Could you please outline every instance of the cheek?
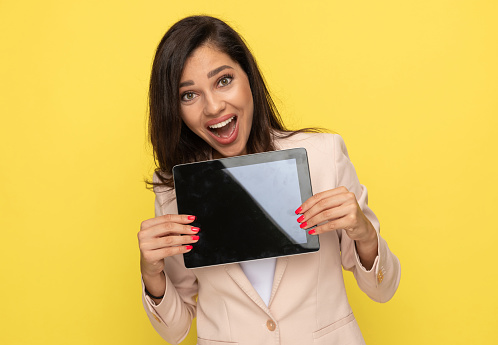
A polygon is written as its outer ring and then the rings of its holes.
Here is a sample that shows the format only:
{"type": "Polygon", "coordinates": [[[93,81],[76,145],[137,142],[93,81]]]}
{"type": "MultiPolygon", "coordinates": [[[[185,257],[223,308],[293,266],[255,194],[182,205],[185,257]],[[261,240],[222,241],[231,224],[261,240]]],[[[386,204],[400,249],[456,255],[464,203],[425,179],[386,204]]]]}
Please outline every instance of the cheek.
{"type": "Polygon", "coordinates": [[[181,118],[184,123],[195,133],[198,133],[200,125],[198,123],[198,119],[196,115],[195,117],[195,112],[193,112],[191,108],[190,106],[188,110],[181,109],[181,118]]]}
{"type": "Polygon", "coordinates": [[[250,126],[252,126],[253,120],[254,106],[251,98],[251,102],[249,108],[248,106],[247,117],[247,121],[250,126]]]}
{"type": "Polygon", "coordinates": [[[252,93],[250,88],[248,84],[247,87],[243,88],[241,91],[240,95],[241,105],[245,110],[246,115],[247,119],[251,124],[252,122],[252,118],[254,109],[254,105],[252,93]]]}
{"type": "Polygon", "coordinates": [[[252,94],[249,90],[248,100],[247,113],[247,120],[252,126],[253,118],[254,108],[254,104],[252,94]]]}

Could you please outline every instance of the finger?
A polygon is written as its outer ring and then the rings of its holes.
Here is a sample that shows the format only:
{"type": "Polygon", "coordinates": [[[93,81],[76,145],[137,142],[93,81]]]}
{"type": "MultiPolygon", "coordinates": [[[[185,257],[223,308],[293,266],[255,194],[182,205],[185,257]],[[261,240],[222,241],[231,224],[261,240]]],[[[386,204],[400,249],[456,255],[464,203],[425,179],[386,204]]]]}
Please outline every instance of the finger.
{"type": "Polygon", "coordinates": [[[176,255],[185,253],[190,251],[194,248],[193,247],[192,245],[182,245],[180,246],[163,248],[146,252],[143,256],[146,261],[151,262],[156,262],[160,260],[163,260],[164,258],[176,255]]]}
{"type": "Polygon", "coordinates": [[[311,235],[316,235],[332,231],[336,231],[336,230],[348,228],[348,222],[347,217],[343,217],[338,219],[337,219],[326,223],[309,230],[308,233],[311,235]]]}
{"type": "Polygon", "coordinates": [[[139,243],[147,242],[155,238],[174,235],[196,235],[200,230],[200,228],[188,225],[184,225],[175,223],[160,223],[150,228],[143,230],[139,231],[137,235],[139,243]]]}
{"type": "Polygon", "coordinates": [[[307,200],[296,210],[296,214],[300,214],[304,213],[310,209],[316,204],[320,202],[321,200],[338,195],[346,193],[348,193],[348,191],[346,187],[341,186],[341,187],[336,188],[315,194],[307,200]]]}
{"type": "Polygon", "coordinates": [[[165,258],[167,257],[176,255],[186,253],[192,250],[194,246],[190,245],[181,245],[183,246],[172,247],[161,249],[155,251],[161,258],[165,258]]]}
{"type": "Polygon", "coordinates": [[[186,244],[190,244],[195,243],[199,240],[199,235],[182,235],[180,236],[166,236],[152,239],[148,241],[144,241],[144,242],[140,244],[140,249],[144,251],[151,250],[161,249],[169,247],[174,247],[186,244]]]}
{"type": "Polygon", "coordinates": [[[159,237],[171,235],[191,234],[199,232],[199,228],[188,225],[184,225],[176,223],[162,223],[148,229],[147,232],[148,237],[159,237]]]}
{"type": "Polygon", "coordinates": [[[347,206],[348,207],[347,211],[354,212],[357,205],[356,198],[354,193],[349,192],[345,193],[337,194],[328,198],[323,199],[318,202],[312,207],[301,215],[297,220],[300,224],[301,228],[307,228],[325,221],[344,216],[344,211],[343,207],[347,206]]]}
{"type": "Polygon", "coordinates": [[[195,216],[191,215],[181,215],[171,214],[167,214],[165,215],[149,219],[142,222],[141,227],[141,231],[142,229],[144,230],[156,225],[169,222],[181,224],[189,224],[193,222],[196,218],[195,216]]]}
{"type": "Polygon", "coordinates": [[[356,200],[353,193],[340,193],[332,196],[321,200],[314,205],[309,210],[305,211],[301,217],[299,217],[297,221],[301,223],[305,221],[309,223],[310,220],[318,215],[322,215],[321,220],[314,222],[314,224],[318,224],[322,221],[331,219],[342,216],[341,212],[339,210],[333,211],[335,208],[339,208],[345,205],[356,204],[356,200]],[[323,213],[325,212],[325,218],[323,214],[323,213]],[[340,213],[337,216],[336,213],[340,213]]]}
{"type": "Polygon", "coordinates": [[[312,217],[306,220],[301,223],[301,228],[306,229],[321,223],[328,221],[333,221],[340,218],[344,217],[350,214],[355,214],[357,210],[356,204],[350,203],[348,204],[343,204],[339,206],[327,209],[324,210],[312,217]]]}

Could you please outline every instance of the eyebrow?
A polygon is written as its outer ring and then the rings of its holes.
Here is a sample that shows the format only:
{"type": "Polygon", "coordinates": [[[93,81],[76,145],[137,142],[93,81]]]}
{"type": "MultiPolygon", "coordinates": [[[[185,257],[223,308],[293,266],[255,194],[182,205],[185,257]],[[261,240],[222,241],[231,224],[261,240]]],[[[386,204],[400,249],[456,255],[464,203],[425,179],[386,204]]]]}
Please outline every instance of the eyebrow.
{"type": "MultiPolygon", "coordinates": [[[[223,66],[218,67],[215,69],[209,72],[208,71],[207,77],[210,78],[211,78],[216,75],[223,70],[228,69],[233,69],[233,67],[226,65],[221,65],[223,66]]],[[[186,86],[190,86],[195,84],[194,83],[192,80],[188,80],[183,82],[182,81],[179,85],[179,88],[186,86]]]]}
{"type": "Polygon", "coordinates": [[[185,86],[189,86],[194,85],[194,82],[191,80],[187,80],[189,81],[182,82],[179,84],[179,88],[181,88],[185,86]]]}
{"type": "Polygon", "coordinates": [[[207,74],[207,77],[210,78],[214,76],[220,72],[225,69],[234,69],[230,66],[227,65],[223,65],[211,71],[207,74]]]}

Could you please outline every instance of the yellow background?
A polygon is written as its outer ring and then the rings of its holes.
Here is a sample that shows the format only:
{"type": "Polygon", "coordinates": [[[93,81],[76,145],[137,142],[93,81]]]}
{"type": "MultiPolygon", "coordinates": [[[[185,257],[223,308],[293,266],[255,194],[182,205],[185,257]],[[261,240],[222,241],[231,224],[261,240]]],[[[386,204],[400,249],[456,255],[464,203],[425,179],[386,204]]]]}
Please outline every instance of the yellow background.
{"type": "MultiPolygon", "coordinates": [[[[153,164],[146,138],[146,100],[152,56],[161,37],[172,23],[186,15],[204,13],[224,18],[245,37],[258,60],[286,122],[292,127],[323,126],[342,134],[362,182],[370,189],[370,204],[381,220],[381,232],[402,263],[402,281],[396,296],[387,304],[375,304],[359,291],[350,273],[345,274],[350,299],[367,344],[498,344],[497,224],[498,74],[498,6],[496,1],[419,0],[415,1],[301,1],[281,2],[257,1],[12,1],[0,0],[0,213],[0,280],[0,344],[165,344],[149,324],[141,305],[137,237],[140,221],[153,216],[153,193],[146,190],[143,181],[152,172],[153,164]]],[[[194,333],[183,344],[196,344],[194,333]]]]}

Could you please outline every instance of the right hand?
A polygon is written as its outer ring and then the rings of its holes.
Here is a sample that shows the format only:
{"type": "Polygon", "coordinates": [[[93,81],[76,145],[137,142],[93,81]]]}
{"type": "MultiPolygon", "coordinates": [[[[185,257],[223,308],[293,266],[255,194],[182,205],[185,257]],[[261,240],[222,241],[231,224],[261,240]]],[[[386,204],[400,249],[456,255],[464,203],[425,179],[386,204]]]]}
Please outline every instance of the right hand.
{"type": "Polygon", "coordinates": [[[171,256],[188,252],[193,248],[189,245],[198,241],[198,228],[188,225],[195,220],[195,216],[167,214],[162,216],[146,220],[141,224],[141,228],[138,234],[139,246],[141,254],[141,272],[143,276],[153,277],[160,275],[164,268],[164,258],[171,256]]]}

